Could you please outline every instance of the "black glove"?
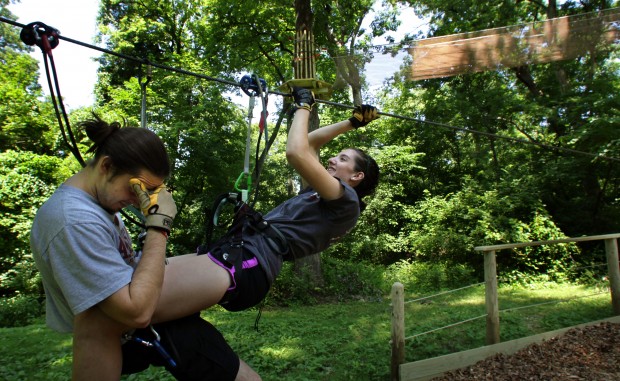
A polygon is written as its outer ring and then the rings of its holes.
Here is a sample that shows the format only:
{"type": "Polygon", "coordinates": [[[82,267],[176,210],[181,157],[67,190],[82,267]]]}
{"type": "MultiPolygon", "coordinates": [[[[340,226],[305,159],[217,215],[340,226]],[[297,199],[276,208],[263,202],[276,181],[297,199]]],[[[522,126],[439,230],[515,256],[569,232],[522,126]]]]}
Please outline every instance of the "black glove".
{"type": "Polygon", "coordinates": [[[130,185],[137,196],[140,204],[140,209],[145,217],[147,229],[152,227],[169,233],[171,229],[174,218],[177,212],[176,205],[171,195],[166,189],[164,183],[150,193],[141,181],[135,177],[130,180],[130,185]]]}
{"type": "Polygon", "coordinates": [[[314,96],[311,90],[299,87],[292,87],[292,95],[294,99],[295,105],[294,104],[295,110],[301,108],[311,111],[313,106],[315,102],[314,96]]]}
{"type": "Polygon", "coordinates": [[[379,118],[378,111],[375,106],[367,105],[362,105],[360,106],[356,106],[354,110],[352,116],[349,120],[352,124],[355,129],[365,126],[372,121],[379,118]]]}

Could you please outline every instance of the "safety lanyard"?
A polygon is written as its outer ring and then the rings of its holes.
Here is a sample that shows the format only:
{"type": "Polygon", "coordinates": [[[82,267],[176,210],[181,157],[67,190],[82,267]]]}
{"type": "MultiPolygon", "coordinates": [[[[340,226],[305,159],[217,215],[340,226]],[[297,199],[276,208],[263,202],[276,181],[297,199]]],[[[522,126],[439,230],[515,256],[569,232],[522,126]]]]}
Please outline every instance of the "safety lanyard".
{"type": "Polygon", "coordinates": [[[249,96],[248,119],[248,126],[246,138],[246,142],[243,172],[240,174],[235,183],[235,190],[241,193],[241,201],[247,202],[252,183],[252,179],[249,168],[250,164],[251,141],[252,129],[252,121],[255,104],[255,97],[260,95],[263,108],[259,125],[261,133],[264,133],[266,143],[268,140],[268,136],[266,124],[267,110],[267,102],[265,94],[267,93],[267,86],[265,80],[259,78],[255,75],[245,75],[240,81],[241,89],[249,96]],[[245,189],[241,189],[242,185],[245,178],[245,189]]]}
{"type": "Polygon", "coordinates": [[[173,358],[172,358],[161,344],[160,341],[160,336],[151,324],[150,329],[155,337],[155,339],[151,341],[146,340],[137,336],[130,334],[125,334],[124,337],[126,340],[133,341],[146,347],[155,349],[171,367],[176,367],[177,365],[173,358]]]}

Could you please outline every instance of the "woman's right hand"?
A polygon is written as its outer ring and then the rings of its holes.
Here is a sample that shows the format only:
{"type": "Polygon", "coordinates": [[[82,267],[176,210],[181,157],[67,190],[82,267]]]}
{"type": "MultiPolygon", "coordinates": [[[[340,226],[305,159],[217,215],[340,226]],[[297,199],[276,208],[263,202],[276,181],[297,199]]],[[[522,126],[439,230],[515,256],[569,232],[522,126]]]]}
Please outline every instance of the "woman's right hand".
{"type": "Polygon", "coordinates": [[[302,108],[311,111],[313,106],[315,102],[314,96],[311,90],[299,87],[293,87],[292,92],[293,97],[295,102],[295,106],[297,109],[302,108]]]}

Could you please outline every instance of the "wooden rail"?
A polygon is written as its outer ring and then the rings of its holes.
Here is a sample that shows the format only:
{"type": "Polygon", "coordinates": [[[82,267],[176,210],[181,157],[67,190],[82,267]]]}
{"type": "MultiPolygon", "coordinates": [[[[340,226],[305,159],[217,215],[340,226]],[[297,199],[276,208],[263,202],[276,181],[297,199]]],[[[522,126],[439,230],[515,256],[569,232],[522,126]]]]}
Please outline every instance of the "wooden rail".
{"type": "MultiPolygon", "coordinates": [[[[428,375],[438,376],[442,373],[470,365],[481,359],[481,354],[488,356],[499,352],[500,334],[496,255],[496,251],[524,247],[566,243],[604,240],[610,285],[611,301],[614,313],[620,316],[620,265],[618,255],[618,240],[620,233],[612,234],[520,243],[514,243],[475,247],[474,250],[483,252],[484,256],[485,299],[486,311],[486,341],[487,347],[476,349],[477,356],[464,355],[468,351],[455,354],[436,358],[424,360],[413,363],[404,363],[405,353],[404,289],[402,284],[398,282],[394,283],[391,294],[392,302],[392,332],[391,381],[402,381],[425,380],[432,378],[428,375]],[[431,362],[433,370],[428,369],[431,362]]],[[[532,341],[526,339],[519,342],[521,346],[532,341]]],[[[544,333],[536,337],[545,337],[544,333]]],[[[517,345],[509,345],[514,349],[517,345]]]]}
{"type": "Polygon", "coordinates": [[[505,244],[475,247],[474,250],[483,252],[484,256],[485,292],[486,310],[487,314],[486,345],[500,343],[499,307],[497,291],[496,260],[496,251],[500,250],[524,247],[564,243],[604,240],[605,244],[613,310],[616,315],[620,315],[620,270],[618,258],[618,249],[617,240],[620,236],[620,234],[611,234],[607,235],[602,235],[583,237],[561,239],[555,240],[505,244]]]}

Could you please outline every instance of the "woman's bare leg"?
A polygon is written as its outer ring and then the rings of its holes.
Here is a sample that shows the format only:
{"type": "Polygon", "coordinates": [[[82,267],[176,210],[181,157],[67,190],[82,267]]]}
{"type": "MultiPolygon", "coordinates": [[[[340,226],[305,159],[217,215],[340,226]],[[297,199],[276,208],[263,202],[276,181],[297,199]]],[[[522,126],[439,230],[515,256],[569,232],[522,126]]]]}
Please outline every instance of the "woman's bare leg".
{"type": "Polygon", "coordinates": [[[231,278],[229,273],[224,269],[216,264],[206,255],[187,254],[180,256],[169,258],[166,266],[162,291],[157,308],[153,316],[152,322],[155,323],[167,321],[187,316],[217,304],[231,285],[231,278]]]}

